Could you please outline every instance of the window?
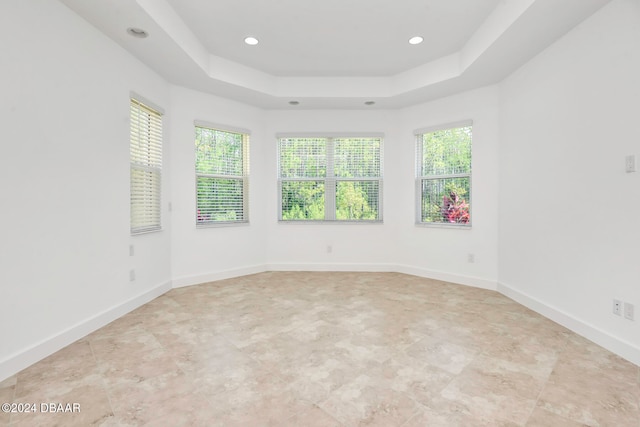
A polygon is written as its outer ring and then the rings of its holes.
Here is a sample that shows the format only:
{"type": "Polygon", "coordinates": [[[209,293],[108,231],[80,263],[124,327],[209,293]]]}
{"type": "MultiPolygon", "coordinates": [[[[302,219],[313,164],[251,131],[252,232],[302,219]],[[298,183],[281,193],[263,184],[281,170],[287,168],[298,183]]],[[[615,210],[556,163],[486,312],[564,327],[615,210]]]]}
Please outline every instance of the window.
{"type": "Polygon", "coordinates": [[[197,206],[196,221],[197,226],[243,223],[248,223],[249,149],[249,132],[221,130],[218,126],[196,123],[195,129],[196,173],[196,202],[197,206]]]}
{"type": "Polygon", "coordinates": [[[161,230],[161,183],[162,161],[162,114],[139,100],[131,98],[130,104],[130,225],[132,234],[136,234],[161,230]]]}
{"type": "Polygon", "coordinates": [[[381,196],[382,186],[381,159],[382,137],[279,137],[279,172],[280,210],[279,219],[283,221],[381,221],[381,196]]]}
{"type": "Polygon", "coordinates": [[[421,224],[443,224],[463,226],[471,226],[471,166],[472,144],[472,129],[471,122],[447,126],[436,130],[422,131],[416,131],[417,137],[417,177],[416,184],[418,197],[417,222],[421,224]]]}

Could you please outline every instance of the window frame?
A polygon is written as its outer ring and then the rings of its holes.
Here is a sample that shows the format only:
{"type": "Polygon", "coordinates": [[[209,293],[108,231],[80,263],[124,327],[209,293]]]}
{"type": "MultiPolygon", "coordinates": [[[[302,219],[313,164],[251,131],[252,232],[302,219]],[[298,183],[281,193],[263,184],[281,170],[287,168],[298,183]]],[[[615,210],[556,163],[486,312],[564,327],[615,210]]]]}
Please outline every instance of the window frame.
{"type": "Polygon", "coordinates": [[[164,110],[136,93],[131,92],[129,98],[129,146],[130,168],[130,232],[131,236],[162,231],[162,167],[164,143],[163,124],[164,110]],[[156,175],[155,179],[142,178],[140,186],[147,187],[148,193],[139,194],[136,192],[139,186],[134,184],[134,170],[156,175]],[[145,144],[146,160],[140,162],[139,153],[135,152],[134,142],[145,144]],[[139,116],[147,115],[147,126],[141,129],[140,121],[134,123],[134,112],[139,116]],[[142,219],[139,225],[134,219],[134,211],[143,210],[142,219]],[[152,210],[149,214],[143,206],[150,205],[152,210]],[[146,132],[146,136],[141,142],[140,137],[146,132]],[[139,206],[134,207],[137,202],[139,206]]]}
{"type": "Polygon", "coordinates": [[[383,168],[384,134],[376,132],[369,133],[282,133],[276,135],[277,147],[277,168],[278,222],[286,224],[383,224],[383,168]],[[281,139],[325,139],[325,162],[326,172],[324,177],[282,177],[281,170],[281,139]],[[336,139],[379,139],[379,172],[377,177],[340,177],[335,175],[335,143],[336,139]],[[324,206],[325,214],[323,219],[283,219],[282,198],[283,182],[320,182],[324,182],[324,206]],[[339,182],[350,182],[348,181],[367,182],[378,182],[378,190],[377,218],[372,220],[354,219],[337,219],[337,188],[339,182]]]}
{"type": "Polygon", "coordinates": [[[194,146],[195,198],[195,224],[197,229],[237,226],[244,226],[250,224],[249,194],[250,180],[250,141],[251,131],[247,129],[231,126],[218,124],[200,120],[194,120],[194,145],[195,143],[195,135],[197,127],[220,132],[234,134],[242,136],[242,175],[208,174],[198,172],[196,163],[197,157],[194,146]],[[198,182],[200,177],[205,178],[233,180],[242,181],[242,190],[243,218],[238,220],[217,220],[199,221],[199,213],[200,209],[198,195],[198,182]]]}
{"type": "Polygon", "coordinates": [[[417,129],[414,132],[416,144],[416,158],[415,192],[416,196],[415,211],[415,225],[423,227],[441,228],[471,230],[474,216],[473,213],[473,120],[463,120],[435,126],[417,129]],[[469,172],[462,173],[422,175],[423,160],[424,152],[424,135],[440,131],[460,128],[471,127],[471,163],[469,168],[469,172]],[[469,182],[469,194],[467,199],[469,215],[469,221],[466,223],[436,222],[426,222],[422,220],[422,215],[423,193],[422,188],[424,181],[434,181],[440,179],[451,179],[453,178],[467,178],[469,182]]]}

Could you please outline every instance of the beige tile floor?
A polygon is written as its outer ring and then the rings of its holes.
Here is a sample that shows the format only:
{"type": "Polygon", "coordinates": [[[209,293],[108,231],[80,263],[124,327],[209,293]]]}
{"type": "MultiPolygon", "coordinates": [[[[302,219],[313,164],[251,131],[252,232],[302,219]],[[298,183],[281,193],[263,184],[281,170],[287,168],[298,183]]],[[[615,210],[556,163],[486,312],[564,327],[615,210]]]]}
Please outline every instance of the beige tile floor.
{"type": "Polygon", "coordinates": [[[394,273],[296,273],[270,272],[171,291],[1,383],[0,401],[22,403],[80,403],[80,413],[44,413],[0,414],[0,425],[23,426],[323,426],[616,426],[640,426],[640,368],[497,293],[394,273]]]}

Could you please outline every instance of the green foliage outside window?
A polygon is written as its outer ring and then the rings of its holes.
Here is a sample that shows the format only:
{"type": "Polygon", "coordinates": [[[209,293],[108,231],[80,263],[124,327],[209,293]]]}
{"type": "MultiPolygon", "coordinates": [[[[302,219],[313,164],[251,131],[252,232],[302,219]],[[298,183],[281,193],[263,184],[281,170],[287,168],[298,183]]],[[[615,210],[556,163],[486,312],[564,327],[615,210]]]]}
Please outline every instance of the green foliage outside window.
{"type": "Polygon", "coordinates": [[[289,138],[280,140],[280,178],[322,178],[326,177],[326,139],[322,138],[289,138]]]}
{"type": "Polygon", "coordinates": [[[283,138],[279,141],[281,200],[281,220],[330,220],[375,221],[380,219],[381,145],[381,138],[283,138]],[[331,194],[334,200],[326,200],[327,194],[331,194]],[[328,213],[328,208],[336,210],[328,213]]]}
{"type": "Polygon", "coordinates": [[[196,220],[198,224],[246,221],[246,189],[247,161],[245,152],[248,148],[247,135],[196,126],[195,144],[196,160],[197,214],[196,220]]]}
{"type": "Polygon", "coordinates": [[[282,220],[323,220],[325,216],[325,188],[323,182],[313,181],[287,181],[282,183],[282,220]]]}
{"type": "Polygon", "coordinates": [[[472,126],[451,128],[423,134],[421,140],[421,152],[422,156],[420,160],[421,186],[421,223],[432,223],[468,224],[470,220],[470,193],[471,171],[472,137],[472,126]]]}
{"type": "Polygon", "coordinates": [[[336,220],[376,220],[378,217],[378,191],[379,185],[378,181],[343,181],[337,183],[336,200],[336,220]]]}

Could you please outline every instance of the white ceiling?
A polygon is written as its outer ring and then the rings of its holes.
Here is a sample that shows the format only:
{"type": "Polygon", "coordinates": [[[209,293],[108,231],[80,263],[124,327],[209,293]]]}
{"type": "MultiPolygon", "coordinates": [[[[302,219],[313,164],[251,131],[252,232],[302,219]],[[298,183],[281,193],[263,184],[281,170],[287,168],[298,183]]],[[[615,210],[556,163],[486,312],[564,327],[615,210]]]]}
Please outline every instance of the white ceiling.
{"type": "Polygon", "coordinates": [[[459,51],[495,8],[500,0],[427,0],[325,0],[321,1],[301,0],[251,1],[223,0],[214,1],[194,0],[166,0],[210,53],[277,76],[390,76],[459,51]],[[243,44],[246,35],[255,35],[261,42],[259,46],[251,47],[243,44]],[[418,46],[411,46],[406,42],[414,35],[424,36],[426,42],[418,46]]]}
{"type": "Polygon", "coordinates": [[[498,82],[611,0],[276,0],[59,0],[172,83],[222,96],[264,108],[399,108],[498,82]],[[145,40],[132,37],[125,30],[130,27],[142,28],[150,34],[145,40]],[[248,46],[242,41],[249,34],[261,40],[257,46],[248,46]],[[408,45],[408,39],[416,34],[425,38],[424,44],[408,45]],[[375,106],[365,106],[364,101],[375,101],[375,106]],[[294,107],[288,103],[293,100],[300,102],[294,107]]]}

